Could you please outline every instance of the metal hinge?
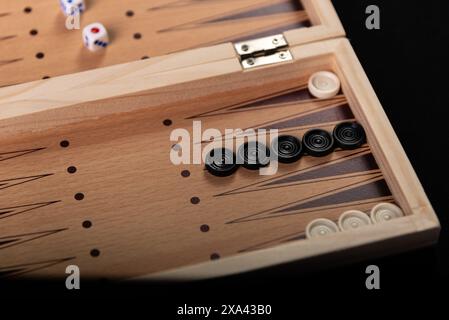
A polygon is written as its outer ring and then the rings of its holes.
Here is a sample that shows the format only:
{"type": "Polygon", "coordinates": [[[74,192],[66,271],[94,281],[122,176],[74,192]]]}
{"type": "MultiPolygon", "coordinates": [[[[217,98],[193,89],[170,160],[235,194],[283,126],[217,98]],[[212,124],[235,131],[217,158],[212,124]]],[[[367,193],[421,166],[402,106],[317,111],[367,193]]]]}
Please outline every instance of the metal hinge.
{"type": "Polygon", "coordinates": [[[234,44],[236,50],[240,57],[241,63],[244,69],[248,69],[262,66],[272,64],[280,63],[293,60],[292,55],[288,48],[288,43],[282,34],[261,38],[253,40],[245,41],[234,44]]]}

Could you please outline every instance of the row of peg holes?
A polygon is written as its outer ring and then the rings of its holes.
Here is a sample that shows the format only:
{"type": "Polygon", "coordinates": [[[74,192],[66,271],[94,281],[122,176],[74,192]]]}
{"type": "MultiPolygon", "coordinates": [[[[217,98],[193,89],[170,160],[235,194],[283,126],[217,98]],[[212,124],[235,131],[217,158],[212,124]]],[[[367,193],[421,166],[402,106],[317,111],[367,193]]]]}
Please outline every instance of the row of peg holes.
{"type": "MultiPolygon", "coordinates": [[[[83,228],[88,229],[92,227],[92,222],[88,220],[84,220],[82,224],[83,228]]],[[[66,169],[69,174],[74,174],[77,172],[77,168],[75,166],[71,166],[66,169]]],[[[82,201],[85,197],[83,193],[78,193],[73,197],[78,201],[82,201]]],[[[100,255],[100,251],[97,249],[92,249],[90,253],[92,257],[97,257],[100,255]]],[[[201,232],[209,232],[210,228],[208,225],[205,224],[200,227],[201,232]]],[[[191,197],[191,203],[195,205],[200,203],[200,199],[197,197],[191,197]]],[[[63,148],[67,148],[69,145],[69,141],[65,140],[60,142],[60,146],[63,148]]],[[[36,59],[43,59],[46,55],[42,52],[38,52],[36,55],[36,59]]],[[[33,29],[29,32],[32,37],[38,35],[38,29],[33,29]]],[[[132,36],[137,40],[142,38],[142,33],[136,33],[132,36]]],[[[190,173],[187,169],[182,172],[182,177],[189,177],[190,173]]],[[[126,16],[130,17],[134,17],[134,12],[130,10],[126,11],[126,16]]],[[[169,126],[172,124],[172,120],[167,119],[163,122],[165,126],[169,126]]],[[[32,12],[32,8],[29,7],[24,8],[24,13],[28,14],[32,12]]],[[[210,256],[212,260],[218,259],[219,257],[218,253],[214,253],[210,256]]],[[[41,79],[49,79],[49,76],[45,76],[41,79]]],[[[143,56],[142,59],[148,59],[148,56],[143,56]]]]}
{"type": "MultiPolygon", "coordinates": [[[[92,227],[92,223],[89,219],[82,222],[83,228],[88,229],[92,227]]],[[[210,231],[210,227],[206,224],[200,226],[200,232],[206,233],[210,231]]],[[[76,201],[82,201],[85,197],[83,193],[76,193],[74,197],[76,201]]],[[[74,166],[69,166],[66,171],[70,174],[74,174],[77,172],[77,168],[74,166]]],[[[100,251],[97,249],[92,249],[89,254],[93,257],[97,257],[100,255],[100,251]]],[[[67,148],[71,145],[68,140],[64,140],[59,143],[62,148],[67,148]]],[[[192,204],[196,205],[200,203],[200,199],[197,197],[192,197],[190,201],[192,204]]],[[[184,178],[190,177],[190,171],[184,170],[181,174],[184,178]]],[[[213,253],[210,257],[211,260],[215,260],[220,258],[219,254],[213,253]]]]}
{"type": "MultiPolygon", "coordinates": [[[[200,232],[206,233],[210,231],[210,225],[204,224],[200,226],[200,232]]],[[[82,223],[82,226],[86,229],[92,228],[92,221],[87,220],[82,223]]],[[[195,205],[200,204],[200,198],[195,196],[190,199],[190,202],[195,205]]],[[[75,166],[71,166],[66,169],[69,174],[73,174],[77,172],[77,168],[75,166]]],[[[97,249],[92,249],[90,253],[92,257],[97,257],[100,255],[100,251],[97,249]]],[[[184,170],[180,173],[182,177],[186,178],[190,177],[191,174],[189,170],[184,170]]],[[[64,140],[59,143],[62,148],[67,148],[70,144],[68,140],[64,140]]],[[[78,193],[74,197],[78,202],[84,199],[84,193],[78,193]]],[[[220,257],[218,253],[214,253],[210,255],[210,259],[213,260],[219,259],[220,257]]],[[[167,119],[162,122],[166,126],[171,126],[173,120],[167,119]]]]}
{"type": "MultiPolygon", "coordinates": [[[[86,229],[90,229],[93,225],[91,221],[90,220],[86,220],[82,222],[82,227],[86,229]]],[[[84,194],[79,192],[74,195],[74,199],[78,201],[82,201],[85,197],[85,195],[84,194]]],[[[93,257],[98,257],[100,254],[100,250],[99,250],[95,248],[90,251],[90,255],[93,257]]],[[[64,140],[60,142],[60,147],[63,148],[67,148],[70,146],[70,142],[68,140],[64,140]]],[[[74,174],[77,172],[77,168],[74,166],[69,166],[66,171],[70,174],[74,174]]]]}
{"type": "MultiPolygon", "coordinates": [[[[45,53],[41,52],[37,52],[39,53],[36,53],[35,57],[40,60],[44,59],[45,55],[45,53]]],[[[37,29],[31,29],[28,33],[32,36],[37,36],[39,32],[38,31],[37,29]]],[[[25,14],[29,14],[33,11],[32,7],[26,7],[22,10],[25,14]]],[[[137,32],[133,34],[133,38],[137,40],[141,39],[142,38],[142,34],[137,32]]],[[[130,10],[129,10],[124,14],[128,17],[133,17],[134,15],[134,11],[130,10]]],[[[140,59],[144,60],[149,58],[149,56],[144,56],[140,59]]],[[[48,79],[51,77],[49,76],[43,76],[42,79],[48,79]]]]}
{"type": "MultiPolygon", "coordinates": [[[[198,205],[200,202],[200,198],[196,196],[192,197],[191,196],[190,203],[194,205],[198,205]]],[[[200,226],[200,231],[204,233],[206,233],[210,231],[210,229],[209,225],[205,224],[204,224],[200,226]]],[[[181,170],[181,175],[183,178],[187,178],[191,176],[191,172],[188,170],[183,170],[182,172],[181,170]]],[[[170,126],[174,123],[170,119],[166,119],[162,122],[164,126],[170,126]]],[[[220,258],[220,256],[218,253],[214,253],[210,255],[210,259],[212,260],[216,260],[220,258]]],[[[179,145],[176,144],[172,146],[172,149],[176,150],[178,149],[179,151],[179,145]]]]}

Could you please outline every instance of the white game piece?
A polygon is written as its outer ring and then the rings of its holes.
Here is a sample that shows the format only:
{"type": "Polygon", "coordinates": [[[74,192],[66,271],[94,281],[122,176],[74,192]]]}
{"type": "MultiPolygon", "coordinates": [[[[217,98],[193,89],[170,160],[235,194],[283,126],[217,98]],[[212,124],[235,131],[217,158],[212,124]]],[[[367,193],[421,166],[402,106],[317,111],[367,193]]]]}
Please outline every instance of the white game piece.
{"type": "Polygon", "coordinates": [[[86,8],[84,0],[60,0],[60,5],[61,9],[66,16],[78,14],[80,14],[84,12],[86,8]]]}
{"type": "Polygon", "coordinates": [[[387,222],[396,218],[398,218],[404,216],[402,209],[395,205],[390,203],[380,203],[378,204],[372,208],[370,215],[372,222],[376,224],[379,223],[387,222]]]}
{"type": "Polygon", "coordinates": [[[309,91],[314,97],[322,99],[327,99],[335,96],[340,92],[341,83],[337,75],[331,72],[327,71],[321,71],[313,74],[310,78],[308,83],[308,87],[309,91]]]}
{"type": "Polygon", "coordinates": [[[319,218],[321,219],[316,219],[312,221],[307,225],[306,230],[306,236],[308,239],[313,238],[320,237],[339,232],[339,229],[336,223],[335,224],[332,220],[319,218]]]}
{"type": "Polygon", "coordinates": [[[357,229],[361,227],[366,226],[371,224],[371,221],[369,216],[363,212],[358,210],[350,210],[345,212],[339,217],[338,224],[341,230],[346,230],[357,229]]]}
{"type": "Polygon", "coordinates": [[[107,31],[105,27],[100,23],[93,23],[83,28],[83,38],[84,44],[89,50],[93,51],[97,51],[103,49],[107,47],[109,43],[109,39],[107,31]]]}

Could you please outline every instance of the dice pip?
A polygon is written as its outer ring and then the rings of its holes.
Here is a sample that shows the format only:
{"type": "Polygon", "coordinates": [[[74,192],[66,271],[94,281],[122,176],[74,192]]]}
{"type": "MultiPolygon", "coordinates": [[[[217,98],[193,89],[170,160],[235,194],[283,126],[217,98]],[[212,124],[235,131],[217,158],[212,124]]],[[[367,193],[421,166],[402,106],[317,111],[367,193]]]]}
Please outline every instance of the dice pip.
{"type": "Polygon", "coordinates": [[[83,28],[83,37],[84,45],[91,51],[97,51],[103,49],[107,47],[109,43],[109,39],[107,31],[105,27],[100,23],[93,23],[83,28]]]}
{"type": "Polygon", "coordinates": [[[66,16],[75,15],[80,14],[84,12],[86,8],[84,0],[60,0],[60,5],[61,9],[66,16]]]}

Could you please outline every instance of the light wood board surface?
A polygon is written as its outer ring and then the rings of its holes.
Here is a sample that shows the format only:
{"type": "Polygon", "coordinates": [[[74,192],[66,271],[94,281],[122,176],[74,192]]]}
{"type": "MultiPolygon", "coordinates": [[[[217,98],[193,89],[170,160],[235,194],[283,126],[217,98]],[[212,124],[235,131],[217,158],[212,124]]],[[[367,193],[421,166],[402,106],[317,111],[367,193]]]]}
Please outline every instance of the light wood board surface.
{"type": "MultiPolygon", "coordinates": [[[[316,127],[331,130],[338,122],[355,119],[343,95],[324,101],[312,99],[302,84],[296,91],[253,103],[254,99],[238,105],[216,105],[211,98],[207,108],[184,107],[157,109],[136,114],[102,118],[101,123],[89,122],[33,134],[31,138],[9,144],[2,143],[2,149],[8,152],[2,154],[2,226],[7,232],[2,252],[2,265],[16,265],[25,258],[29,261],[47,260],[51,257],[65,258],[74,257],[73,263],[79,265],[85,275],[117,277],[131,277],[205,261],[216,255],[223,257],[267,247],[293,240],[303,239],[306,224],[315,218],[324,217],[336,220],[344,210],[356,208],[367,211],[377,202],[394,200],[368,147],[353,151],[338,151],[327,157],[321,158],[306,157],[294,165],[281,165],[279,173],[268,178],[242,168],[230,178],[216,178],[205,172],[202,165],[174,166],[169,160],[169,151],[174,142],[169,140],[170,131],[175,127],[191,129],[193,120],[202,120],[203,129],[212,128],[223,130],[233,123],[236,128],[281,128],[281,133],[289,133],[301,137],[306,130],[316,127]],[[91,249],[98,249],[102,254],[98,257],[90,257],[91,249]],[[89,230],[82,227],[86,219],[94,224],[89,230]],[[169,127],[162,125],[166,116],[174,123],[169,127]],[[66,148],[60,146],[60,141],[67,141],[71,144],[66,148]],[[189,170],[189,177],[182,177],[183,170],[189,170]],[[73,165],[77,171],[71,175],[68,171],[73,165]],[[85,197],[81,200],[75,199],[80,192],[85,197]]],[[[46,268],[41,271],[53,273],[58,269],[46,268]]]]}
{"type": "MultiPolygon", "coordinates": [[[[306,11],[300,2],[295,0],[212,0],[208,1],[188,0],[154,0],[148,1],[132,0],[128,1],[116,0],[86,0],[87,9],[81,18],[81,30],[68,30],[65,26],[65,16],[62,14],[57,0],[41,0],[37,1],[19,0],[4,0],[0,9],[0,87],[15,84],[112,65],[199,47],[204,47],[226,42],[275,34],[288,30],[307,27],[311,25],[306,11]],[[106,27],[111,37],[111,45],[102,52],[92,53],[83,47],[82,28],[93,22],[102,22],[106,27]],[[25,12],[26,8],[31,8],[30,12],[25,12]]],[[[309,6],[313,12],[315,4],[309,6]]]]}
{"type": "Polygon", "coordinates": [[[295,62],[248,72],[233,72],[214,77],[117,96],[111,91],[110,98],[45,110],[3,120],[16,122],[18,128],[1,137],[1,216],[3,233],[0,251],[3,275],[60,276],[67,264],[78,264],[85,275],[122,279],[173,270],[200,263],[207,263],[208,267],[202,274],[223,274],[279,262],[278,249],[288,245],[291,258],[302,258],[340,249],[400,237],[403,250],[434,241],[438,223],[413,171],[366,80],[357,69],[358,63],[347,41],[335,40],[292,48],[295,62]],[[202,165],[174,166],[169,160],[169,153],[174,143],[168,139],[174,128],[191,128],[193,120],[201,120],[204,128],[264,128],[278,128],[282,132],[300,136],[308,129],[316,127],[331,130],[339,121],[359,120],[367,129],[369,144],[353,151],[338,150],[325,158],[305,157],[295,164],[283,165],[275,176],[267,177],[241,168],[233,177],[218,178],[206,173],[202,165]],[[345,209],[359,209],[366,212],[375,204],[382,201],[398,203],[408,215],[399,221],[400,229],[376,226],[350,240],[344,233],[329,243],[304,239],[304,229],[307,223],[317,217],[335,220],[345,209]],[[318,70],[334,70],[341,77],[345,94],[326,100],[313,99],[305,89],[309,75],[318,70]],[[20,130],[23,118],[45,116],[51,121],[35,131],[20,130]],[[92,112],[71,120],[72,107],[92,108],[92,112]],[[258,266],[256,259],[244,267],[241,262],[260,251],[265,257],[258,266]],[[118,104],[133,107],[120,112],[113,108],[118,104]],[[293,253],[293,243],[303,248],[293,253]],[[221,260],[227,267],[227,271],[220,268],[221,260]]]}
{"type": "Polygon", "coordinates": [[[82,16],[82,25],[101,19],[111,33],[112,45],[103,53],[93,55],[82,47],[79,31],[64,30],[64,18],[54,1],[6,1],[0,12],[0,41],[0,145],[0,276],[63,276],[67,264],[79,265],[84,276],[120,279],[156,277],[167,278],[197,278],[241,272],[285,262],[349,250],[367,256],[406,250],[432,243],[437,239],[439,227],[435,214],[348,41],[343,39],[323,40],[343,36],[344,32],[329,1],[214,0],[132,1],[87,1],[88,11],[82,16]],[[272,128],[301,137],[308,129],[317,127],[329,130],[342,121],[357,120],[366,128],[369,143],[358,149],[349,151],[339,150],[321,159],[306,156],[297,163],[282,166],[274,176],[264,176],[242,168],[233,176],[226,178],[213,177],[200,165],[174,166],[168,159],[174,142],[168,139],[173,128],[184,128],[191,132],[194,120],[202,120],[202,128],[272,128]],[[367,213],[377,202],[393,202],[401,206],[407,216],[387,224],[373,226],[353,232],[341,232],[328,238],[305,240],[304,228],[314,218],[328,218],[335,221],[345,209],[358,209],[367,213]],[[222,43],[275,34],[284,33],[295,61],[243,72],[231,43],[222,43]],[[306,88],[309,75],[319,70],[333,70],[342,80],[343,92],[333,99],[312,98],[306,88]],[[42,59],[35,58],[38,51],[44,54],[42,59]],[[49,80],[37,80],[49,75],[49,80]]]}

